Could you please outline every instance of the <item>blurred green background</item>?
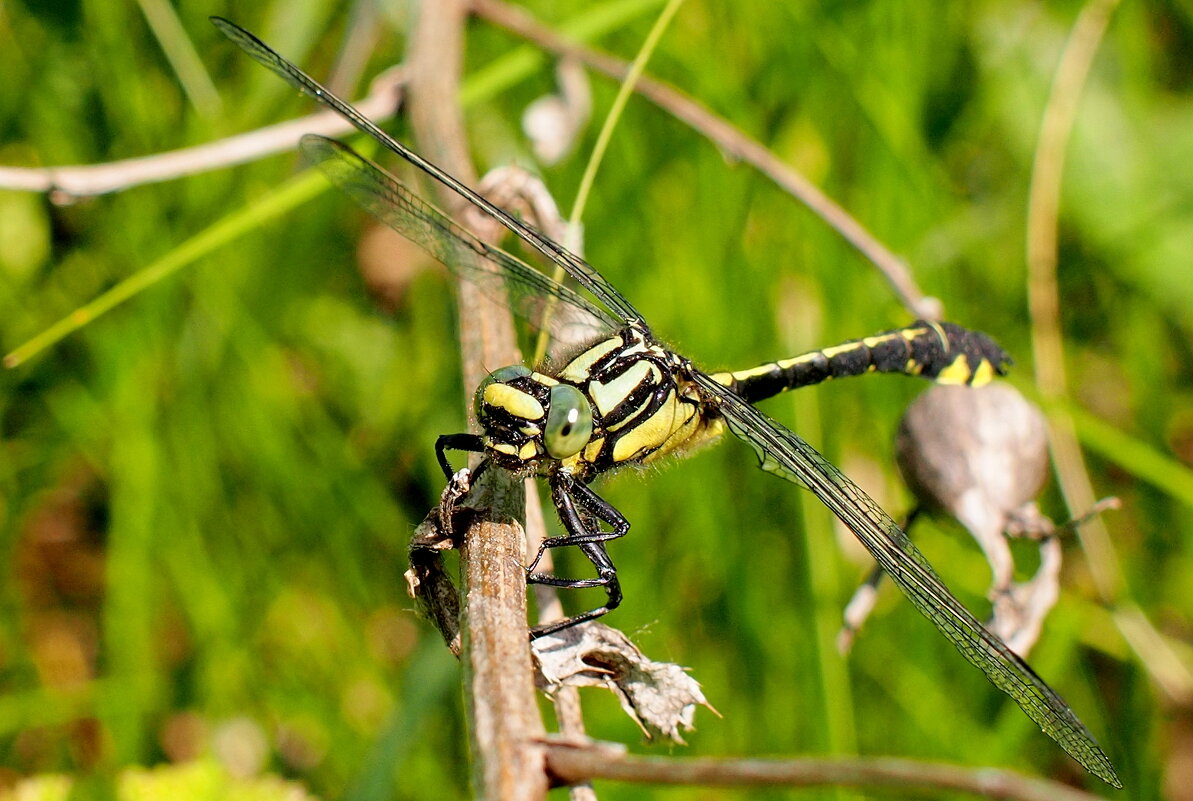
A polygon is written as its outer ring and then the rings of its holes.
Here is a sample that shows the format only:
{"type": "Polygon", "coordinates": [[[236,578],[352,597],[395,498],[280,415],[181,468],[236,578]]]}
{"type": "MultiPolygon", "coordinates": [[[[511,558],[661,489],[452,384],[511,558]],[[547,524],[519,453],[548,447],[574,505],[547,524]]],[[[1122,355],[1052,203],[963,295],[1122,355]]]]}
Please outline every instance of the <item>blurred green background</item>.
{"type": "MultiPolygon", "coordinates": [[[[407,539],[442,487],[432,448],[436,435],[466,428],[452,290],[443,273],[416,260],[383,303],[365,287],[354,254],[369,221],[344,197],[330,190],[239,236],[0,378],[0,787],[37,772],[103,777],[123,767],[212,757],[238,775],[281,773],[323,798],[459,799],[470,795],[458,667],[406,596],[402,577],[407,539]]],[[[934,3],[689,0],[664,38],[649,70],[710,106],[806,173],[903,257],[953,320],[991,332],[1018,359],[1012,382],[1030,394],[1032,368],[1023,253],[1028,176],[1052,74],[1081,3],[986,0],[934,3]]],[[[701,711],[687,748],[648,747],[609,696],[585,695],[590,732],[645,752],[701,755],[888,754],[1014,768],[1103,790],[952,650],[889,585],[848,659],[832,647],[841,607],[869,565],[812,496],[757,472],[749,448],[727,443],[678,465],[609,479],[600,489],[635,525],[612,549],[628,599],[611,619],[654,657],[688,665],[723,718],[701,711]]],[[[1125,507],[1106,518],[1132,598],[1189,663],[1193,591],[1187,466],[1192,457],[1193,3],[1157,0],[1118,7],[1082,98],[1064,179],[1059,280],[1072,402],[1105,425],[1080,427],[1099,495],[1119,494],[1125,507]]],[[[199,144],[311,112],[314,107],[242,54],[206,21],[220,13],[246,26],[319,78],[345,62],[349,97],[405,52],[409,10],[404,3],[265,2],[241,12],[226,2],[19,1],[0,4],[0,165],[35,166],[100,163],[199,144]]],[[[618,128],[586,213],[587,255],[649,317],[658,333],[707,368],[740,367],[909,322],[880,276],[821,222],[751,169],[728,162],[700,135],[636,98],[618,128]]],[[[40,195],[0,190],[0,350],[8,351],[219,220],[255,209],[303,166],[292,154],[57,207],[40,195]]],[[[1101,739],[1133,798],[1193,798],[1191,695],[1161,692],[1096,598],[1082,553],[1069,541],[1063,593],[1031,661],[1101,739]]],[[[902,378],[871,378],[814,389],[767,405],[899,515],[911,504],[894,473],[891,437],[903,406],[925,386],[902,378]]],[[[553,89],[553,63],[508,34],[475,20],[468,29],[466,118],[478,167],[533,162],[518,120],[529,101],[553,89]]],[[[589,12],[613,19],[593,44],[632,58],[662,4],[619,0],[537,0],[526,5],[555,28],[589,12]]],[[[981,616],[989,569],[963,531],[949,523],[921,526],[916,535],[951,587],[981,616]]],[[[596,130],[587,130],[572,158],[541,171],[563,208],[569,207],[596,130]]],[[[788,797],[786,792],[669,790],[601,784],[601,798],[788,797]]],[[[598,121],[617,87],[593,76],[598,121]]],[[[1057,520],[1069,517],[1052,488],[1043,505],[1057,520]]],[[[566,599],[578,611],[597,598],[581,594],[566,599]]]]}

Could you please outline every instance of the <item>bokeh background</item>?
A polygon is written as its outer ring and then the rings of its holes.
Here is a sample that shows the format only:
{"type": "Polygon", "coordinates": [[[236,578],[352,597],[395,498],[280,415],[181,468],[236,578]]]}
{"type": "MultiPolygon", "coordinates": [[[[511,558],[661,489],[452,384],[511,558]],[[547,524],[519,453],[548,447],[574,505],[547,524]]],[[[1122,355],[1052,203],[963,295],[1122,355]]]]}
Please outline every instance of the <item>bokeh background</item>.
{"type": "MultiPolygon", "coordinates": [[[[398,244],[383,298],[360,275],[358,254],[376,254],[371,222],[331,189],[189,260],[181,249],[209,225],[250,214],[304,168],[292,152],[248,164],[60,206],[37,194],[0,190],[0,349],[7,352],[126,278],[170,258],[184,266],[0,379],[0,787],[37,774],[108,778],[123,768],[200,761],[236,776],[283,775],[325,799],[455,799],[469,797],[459,669],[429,625],[415,616],[401,579],[408,536],[441,490],[433,438],[467,426],[452,289],[445,274],[398,244]]],[[[1031,660],[1105,744],[1133,798],[1193,798],[1191,518],[1193,276],[1193,6],[1182,0],[1146,0],[1117,7],[1081,98],[1062,188],[1059,273],[1066,366],[1095,489],[1125,502],[1105,520],[1122,567],[1124,604],[1137,604],[1169,650],[1130,644],[1095,591],[1083,552],[1068,540],[1062,595],[1031,660]],[[1163,689],[1148,672],[1158,653],[1176,656],[1163,689]]],[[[649,68],[759,139],[843,204],[900,256],[953,320],[993,333],[1018,359],[1011,383],[1033,394],[1024,247],[1027,186],[1049,85],[1081,3],[977,0],[949,3],[688,1],[664,38],[649,68]]],[[[702,711],[686,748],[649,747],[608,696],[585,695],[590,731],[644,752],[703,755],[886,754],[1008,767],[1104,792],[925,623],[891,586],[847,659],[833,648],[841,608],[869,564],[812,496],[757,472],[749,449],[728,442],[677,465],[607,480],[600,489],[635,525],[613,549],[628,600],[612,619],[653,657],[688,665],[723,718],[702,711]]],[[[319,78],[335,72],[349,97],[404,53],[411,9],[405,3],[267,2],[256,4],[13,0],[0,6],[0,165],[95,164],[199,144],[311,112],[314,106],[246,58],[206,22],[209,13],[233,17],[319,78]]],[[[905,323],[910,319],[875,270],[807,211],[753,170],[730,162],[698,134],[638,98],[620,123],[585,216],[588,255],[674,345],[706,367],[740,367],[905,323]]],[[[767,405],[899,515],[912,503],[893,470],[892,435],[902,409],[924,386],[903,378],[866,378],[807,391],[767,405]]],[[[527,104],[554,88],[553,60],[507,33],[476,20],[468,28],[464,112],[477,165],[535,164],[519,124],[527,104]]],[[[595,46],[632,58],[660,8],[658,0],[539,0],[525,5],[555,30],[581,29],[595,46]]],[[[982,615],[989,569],[962,530],[946,522],[918,528],[921,545],[960,597],[982,615]]],[[[570,158],[540,171],[563,207],[569,207],[596,131],[587,128],[570,158]]],[[[601,785],[601,798],[787,797],[786,793],[674,790],[601,785]]],[[[617,86],[592,76],[594,115],[601,119],[617,86]]],[[[1042,503],[1057,520],[1070,516],[1053,488],[1042,503]]]]}

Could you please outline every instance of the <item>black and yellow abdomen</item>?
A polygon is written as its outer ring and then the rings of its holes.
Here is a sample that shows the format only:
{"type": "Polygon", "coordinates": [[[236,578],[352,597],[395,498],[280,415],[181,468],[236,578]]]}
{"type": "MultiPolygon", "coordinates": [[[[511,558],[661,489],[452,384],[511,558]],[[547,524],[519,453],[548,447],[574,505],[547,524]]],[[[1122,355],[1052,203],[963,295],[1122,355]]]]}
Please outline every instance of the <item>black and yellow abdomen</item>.
{"type": "Polygon", "coordinates": [[[854,376],[870,372],[895,373],[924,377],[939,383],[979,386],[1004,373],[1011,360],[1009,355],[988,336],[950,323],[921,321],[906,327],[889,331],[741,371],[713,374],[713,378],[751,403],[771,397],[785,391],[815,384],[834,378],[854,376]]]}

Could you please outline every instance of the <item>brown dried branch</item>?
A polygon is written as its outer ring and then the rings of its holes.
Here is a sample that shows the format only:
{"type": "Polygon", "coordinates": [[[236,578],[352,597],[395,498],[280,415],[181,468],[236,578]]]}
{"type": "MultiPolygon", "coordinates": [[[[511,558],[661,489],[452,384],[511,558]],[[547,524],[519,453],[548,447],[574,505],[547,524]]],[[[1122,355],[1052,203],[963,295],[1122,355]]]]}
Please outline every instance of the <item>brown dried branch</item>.
{"type": "MultiPolygon", "coordinates": [[[[1057,68],[1052,89],[1044,113],[1034,161],[1028,207],[1026,236],[1029,304],[1031,313],[1035,377],[1042,399],[1053,400],[1067,395],[1060,316],[1060,301],[1056,278],[1059,204],[1066,148],[1071,134],[1081,93],[1111,14],[1119,0],[1091,0],[1079,15],[1057,68]]],[[[1087,509],[1096,501],[1069,416],[1054,411],[1050,414],[1052,449],[1060,483],[1070,510],[1087,509]]],[[[1096,520],[1079,535],[1086,551],[1091,572],[1103,600],[1113,601],[1123,585],[1116,555],[1105,528],[1096,520]]]]}
{"type": "MultiPolygon", "coordinates": [[[[518,216],[531,222],[555,241],[565,242],[580,255],[584,252],[579,237],[569,236],[568,227],[548,189],[539,178],[518,167],[508,166],[495,168],[485,175],[479,186],[480,192],[501,208],[515,210],[518,216]]],[[[586,736],[583,714],[578,690],[572,686],[559,686],[551,695],[559,731],[566,739],[583,740],[586,736]]],[[[526,508],[527,553],[535,554],[546,535],[546,524],[532,478],[527,480],[527,492],[532,501],[526,508]]],[[[540,624],[562,619],[565,615],[558,589],[546,584],[533,585],[540,624]]],[[[505,231],[492,220],[478,213],[470,215],[469,224],[474,231],[495,239],[505,231]]],[[[596,797],[590,785],[580,783],[570,788],[571,801],[595,801],[596,797]]],[[[547,550],[539,560],[540,570],[550,573],[553,569],[551,552],[547,550]]],[[[568,329],[578,336],[591,336],[591,330],[578,323],[576,327],[568,329]]],[[[560,340],[551,344],[563,347],[571,347],[578,343],[560,340]]]]}
{"type": "Polygon", "coordinates": [[[632,756],[616,744],[582,744],[550,740],[547,749],[547,765],[554,781],[565,785],[575,781],[601,779],[658,784],[714,786],[781,786],[794,787],[841,786],[939,792],[958,791],[986,798],[1022,801],[1095,801],[1098,797],[1056,782],[1025,777],[1008,770],[988,768],[964,768],[952,765],[897,759],[833,758],[763,759],[706,759],[652,758],[632,756]]]}
{"type": "MultiPolygon", "coordinates": [[[[475,791],[479,797],[533,799],[546,797],[543,749],[534,743],[545,734],[535,696],[527,634],[523,531],[516,521],[525,506],[523,486],[499,470],[490,470],[481,478],[477,500],[492,513],[480,516],[466,531],[460,560],[465,594],[463,652],[475,791]]],[[[412,130],[423,154],[469,184],[476,181],[468,158],[463,125],[456,99],[460,75],[465,8],[459,0],[422,3],[412,35],[408,64],[412,130]]],[[[485,299],[476,287],[463,281],[459,294],[463,367],[466,387],[477,386],[489,366],[519,362],[509,311],[485,299]]],[[[458,207],[459,200],[439,190],[440,203],[450,211],[458,207]]]]}
{"type": "MultiPolygon", "coordinates": [[[[635,91],[706,137],[728,155],[753,166],[810,209],[854,247],[884,275],[902,304],[916,317],[936,319],[940,316],[939,304],[925,297],[905,265],[854,218],[811,182],[765,147],[690,97],[662,82],[643,76],[638,82],[635,91]]],[[[599,72],[619,80],[624,78],[629,68],[628,62],[565,39],[521,9],[497,0],[472,0],[472,9],[477,15],[530,41],[547,51],[574,59],[599,72]]]]}
{"type": "MultiPolygon", "coordinates": [[[[82,197],[104,194],[144,184],[172,180],[189,175],[252,161],[272,154],[294,150],[300,137],[308,133],[336,136],[355,131],[349,122],[332,111],[322,111],[315,114],[202,145],[143,157],[93,165],[36,168],[0,167],[0,188],[49,193],[53,203],[65,204],[82,197]]],[[[372,82],[368,95],[354,105],[369,118],[382,119],[393,116],[400,106],[405,76],[405,70],[399,66],[382,73],[372,82]]]]}
{"type": "MultiPolygon", "coordinates": [[[[1059,211],[1065,155],[1081,97],[1092,63],[1119,0],[1090,0],[1079,14],[1058,65],[1042,122],[1033,168],[1028,206],[1026,240],[1029,296],[1036,382],[1048,411],[1052,454],[1063,495],[1070,510],[1088,509],[1096,500],[1072,418],[1058,401],[1068,396],[1057,276],[1059,211]]],[[[1193,674],[1135,603],[1121,597],[1124,581],[1111,537],[1100,519],[1077,531],[1100,598],[1113,606],[1115,624],[1142,664],[1169,698],[1183,704],[1193,697],[1193,674]]]]}

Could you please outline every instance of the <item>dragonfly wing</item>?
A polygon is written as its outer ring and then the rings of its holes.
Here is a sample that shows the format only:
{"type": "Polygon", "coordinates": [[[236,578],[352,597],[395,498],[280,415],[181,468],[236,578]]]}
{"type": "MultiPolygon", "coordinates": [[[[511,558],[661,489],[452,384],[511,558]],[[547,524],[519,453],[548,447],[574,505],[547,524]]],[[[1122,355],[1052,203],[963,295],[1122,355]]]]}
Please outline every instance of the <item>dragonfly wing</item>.
{"type": "Polygon", "coordinates": [[[424,172],[501,224],[530,247],[567,272],[615,315],[622,325],[636,324],[645,327],[642,317],[627,299],[588,263],[539,231],[499,208],[451,175],[406,147],[385,132],[345,101],[338,97],[248,31],[223,18],[211,16],[212,23],[249,55],[297,89],[337,112],[356,127],[376,140],[383,146],[424,172]]]}
{"type": "Polygon", "coordinates": [[[1066,702],[995,635],[989,632],[948,590],[927,561],[890,516],[845,475],[796,434],[786,429],[708,376],[697,372],[693,375],[703,390],[715,399],[730,431],[753,447],[763,469],[812,490],[833,513],[845,523],[923,615],[929,619],[951,643],[997,687],[1009,695],[1040,728],[1088,770],[1115,787],[1122,787],[1111,762],[1066,702]]]}
{"type": "Polygon", "coordinates": [[[300,148],[305,156],[320,167],[333,183],[374,216],[422,248],[457,274],[480,287],[487,294],[510,307],[534,324],[544,324],[554,336],[567,339],[578,315],[567,311],[558,311],[545,321],[539,319],[549,298],[555,298],[566,307],[579,310],[590,319],[595,318],[607,331],[618,327],[618,322],[599,307],[508,253],[486,242],[419,197],[406,185],[343,143],[322,136],[308,135],[303,137],[300,148]]]}

